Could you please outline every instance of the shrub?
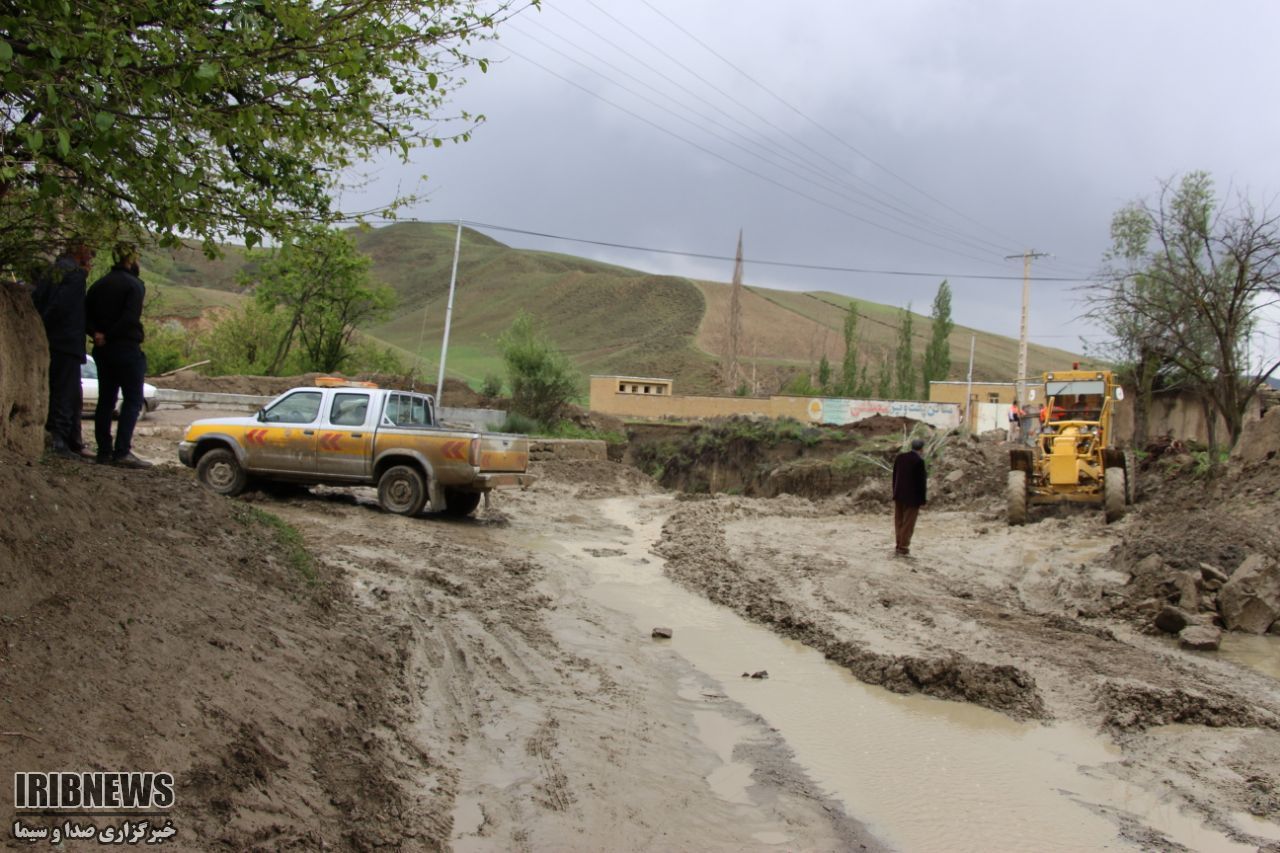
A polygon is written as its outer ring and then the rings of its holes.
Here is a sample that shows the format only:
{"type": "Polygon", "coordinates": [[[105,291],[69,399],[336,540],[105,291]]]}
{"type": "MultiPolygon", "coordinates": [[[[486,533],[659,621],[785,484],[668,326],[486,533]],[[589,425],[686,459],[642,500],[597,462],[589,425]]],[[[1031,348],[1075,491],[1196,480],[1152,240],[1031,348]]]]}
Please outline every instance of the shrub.
{"type": "Polygon", "coordinates": [[[526,416],[544,424],[557,424],[562,420],[568,407],[578,390],[578,377],[568,358],[554,346],[544,332],[537,328],[531,315],[521,311],[508,330],[500,336],[498,343],[507,371],[512,397],[512,411],[526,416]]]}
{"type": "Polygon", "coordinates": [[[536,420],[516,412],[509,412],[505,419],[497,428],[497,432],[529,434],[539,434],[543,428],[536,420]]]}
{"type": "Polygon", "coordinates": [[[485,376],[480,390],[482,395],[489,398],[493,398],[497,397],[501,394],[503,387],[503,381],[500,375],[490,373],[485,376]]]}

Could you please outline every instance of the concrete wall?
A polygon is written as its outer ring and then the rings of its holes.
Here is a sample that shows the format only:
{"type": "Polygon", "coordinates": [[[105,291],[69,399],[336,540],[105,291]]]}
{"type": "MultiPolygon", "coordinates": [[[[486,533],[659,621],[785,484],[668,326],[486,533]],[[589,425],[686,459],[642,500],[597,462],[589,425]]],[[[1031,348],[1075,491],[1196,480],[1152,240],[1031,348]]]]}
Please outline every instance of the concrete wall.
{"type": "Polygon", "coordinates": [[[960,407],[954,404],[916,401],[859,400],[781,395],[766,397],[749,397],[673,394],[668,383],[661,394],[620,392],[620,384],[633,382],[630,377],[592,376],[590,388],[590,407],[592,411],[619,417],[657,419],[663,418],[690,419],[722,417],[740,415],[776,418],[789,417],[802,422],[841,425],[877,415],[907,417],[943,428],[956,427],[960,421],[960,407]]]}
{"type": "MultiPolygon", "coordinates": [[[[1153,437],[1167,434],[1179,439],[1208,443],[1208,421],[1202,403],[1190,394],[1163,394],[1154,397],[1149,415],[1148,436],[1153,437]]],[[[1114,421],[1114,428],[1121,444],[1129,444],[1132,440],[1134,425],[1134,390],[1125,388],[1126,399],[1117,406],[1114,421]]],[[[1225,446],[1230,440],[1225,423],[1215,412],[1217,434],[1216,439],[1219,444],[1225,446]]],[[[1261,418],[1261,400],[1254,399],[1245,415],[1245,423],[1261,418]]]]}

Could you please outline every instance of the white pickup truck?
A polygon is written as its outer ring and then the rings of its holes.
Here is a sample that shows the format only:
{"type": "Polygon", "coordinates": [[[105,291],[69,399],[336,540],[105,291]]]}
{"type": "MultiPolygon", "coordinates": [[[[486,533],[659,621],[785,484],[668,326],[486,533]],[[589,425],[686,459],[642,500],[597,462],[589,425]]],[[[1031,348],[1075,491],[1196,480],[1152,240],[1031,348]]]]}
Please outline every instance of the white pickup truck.
{"type": "Polygon", "coordinates": [[[453,515],[472,514],[484,494],[495,488],[526,487],[536,479],[528,473],[528,440],[526,436],[451,429],[438,425],[433,398],[429,395],[374,387],[361,383],[336,383],[319,387],[296,387],[277,397],[252,416],[198,420],[189,426],[179,447],[180,462],[196,469],[201,484],[222,495],[237,495],[253,480],[314,484],[377,486],[379,504],[389,512],[414,516],[425,508],[453,515]]]}

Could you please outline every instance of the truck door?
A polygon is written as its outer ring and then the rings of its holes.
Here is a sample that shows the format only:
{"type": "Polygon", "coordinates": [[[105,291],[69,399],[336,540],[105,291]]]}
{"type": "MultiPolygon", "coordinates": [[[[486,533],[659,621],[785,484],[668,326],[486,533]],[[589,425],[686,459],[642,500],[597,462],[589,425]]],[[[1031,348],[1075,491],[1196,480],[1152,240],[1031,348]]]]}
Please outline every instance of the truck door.
{"type": "Polygon", "coordinates": [[[286,395],[265,409],[261,417],[263,427],[246,430],[245,438],[247,466],[250,470],[273,471],[309,475],[315,473],[317,432],[323,392],[319,390],[299,390],[286,395]]]}
{"type": "Polygon", "coordinates": [[[318,473],[328,477],[359,479],[369,476],[373,444],[375,408],[370,391],[334,391],[317,437],[316,461],[318,473]]]}

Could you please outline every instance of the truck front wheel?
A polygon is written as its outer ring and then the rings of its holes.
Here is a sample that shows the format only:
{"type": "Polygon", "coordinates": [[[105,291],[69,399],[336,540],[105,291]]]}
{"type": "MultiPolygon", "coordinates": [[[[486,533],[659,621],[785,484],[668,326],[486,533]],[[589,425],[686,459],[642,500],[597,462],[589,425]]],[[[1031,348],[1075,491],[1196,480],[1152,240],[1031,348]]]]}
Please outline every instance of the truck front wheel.
{"type": "Polygon", "coordinates": [[[482,497],[481,492],[464,491],[447,487],[444,494],[445,500],[444,514],[457,517],[466,517],[475,511],[482,497]]]}
{"type": "Polygon", "coordinates": [[[202,484],[213,492],[226,496],[236,496],[245,490],[249,477],[232,450],[224,448],[216,448],[203,453],[196,466],[197,477],[202,484]]]}
{"type": "Polygon", "coordinates": [[[378,501],[384,510],[393,513],[410,516],[420,513],[427,499],[427,490],[425,480],[419,471],[409,465],[398,465],[390,468],[381,475],[378,482],[378,501]]]}

